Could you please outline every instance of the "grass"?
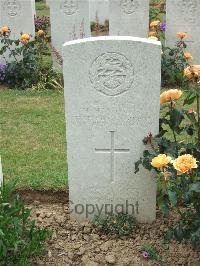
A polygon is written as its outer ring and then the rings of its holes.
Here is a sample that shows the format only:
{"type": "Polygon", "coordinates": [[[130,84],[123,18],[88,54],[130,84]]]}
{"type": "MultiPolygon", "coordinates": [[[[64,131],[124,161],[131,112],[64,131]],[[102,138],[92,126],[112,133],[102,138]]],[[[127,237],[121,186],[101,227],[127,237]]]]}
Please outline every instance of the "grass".
{"type": "Polygon", "coordinates": [[[15,178],[19,178],[18,186],[22,187],[43,188],[66,188],[67,180],[65,128],[64,111],[64,104],[63,93],[53,92],[29,92],[13,90],[1,90],[0,93],[1,102],[0,109],[1,136],[0,143],[0,153],[2,157],[4,176],[8,181],[15,178]]]}
{"type": "Polygon", "coordinates": [[[45,3],[42,1],[39,2],[36,2],[36,12],[37,16],[49,16],[50,14],[49,6],[48,8],[45,3]]]}

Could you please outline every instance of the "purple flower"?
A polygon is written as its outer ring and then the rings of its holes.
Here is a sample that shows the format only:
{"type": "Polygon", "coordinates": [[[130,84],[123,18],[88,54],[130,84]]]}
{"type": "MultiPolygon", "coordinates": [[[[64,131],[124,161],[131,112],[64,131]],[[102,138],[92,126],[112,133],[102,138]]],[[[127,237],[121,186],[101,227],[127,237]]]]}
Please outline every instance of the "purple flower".
{"type": "Polygon", "coordinates": [[[41,30],[47,31],[47,30],[50,25],[50,18],[48,16],[44,16],[40,17],[39,16],[35,16],[34,18],[35,22],[35,27],[36,31],[41,30]]]}
{"type": "Polygon", "coordinates": [[[0,64],[0,82],[3,81],[4,81],[6,72],[6,65],[2,64],[0,64]]]}
{"type": "Polygon", "coordinates": [[[160,30],[164,32],[166,31],[166,22],[162,22],[160,25],[160,30]]]}
{"type": "Polygon", "coordinates": [[[144,251],[142,254],[144,259],[149,259],[150,255],[148,252],[144,251]]]}

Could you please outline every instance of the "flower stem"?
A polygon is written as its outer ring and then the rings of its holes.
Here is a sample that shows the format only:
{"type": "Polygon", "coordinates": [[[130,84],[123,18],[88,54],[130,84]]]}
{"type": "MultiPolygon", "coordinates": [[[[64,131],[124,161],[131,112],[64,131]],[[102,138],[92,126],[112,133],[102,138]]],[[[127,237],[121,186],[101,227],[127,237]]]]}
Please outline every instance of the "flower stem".
{"type": "MultiPolygon", "coordinates": [[[[171,128],[173,134],[174,140],[176,147],[176,154],[178,157],[178,144],[176,136],[175,131],[172,125],[171,128]]],[[[173,110],[173,101],[171,101],[170,106],[171,113],[173,110]]]]}

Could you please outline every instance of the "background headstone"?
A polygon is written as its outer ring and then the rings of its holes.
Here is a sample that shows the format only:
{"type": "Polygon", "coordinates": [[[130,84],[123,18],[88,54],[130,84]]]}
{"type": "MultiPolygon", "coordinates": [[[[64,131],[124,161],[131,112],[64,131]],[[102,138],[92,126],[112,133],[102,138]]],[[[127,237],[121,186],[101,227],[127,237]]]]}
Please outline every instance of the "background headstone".
{"type": "Polygon", "coordinates": [[[35,16],[36,14],[36,7],[35,0],[32,0],[32,7],[34,14],[35,16]]]}
{"type": "Polygon", "coordinates": [[[50,2],[50,0],[44,0],[44,1],[46,4],[46,6],[49,6],[50,2]]]}
{"type": "Polygon", "coordinates": [[[92,22],[96,22],[96,17],[98,17],[99,23],[103,25],[105,21],[109,19],[109,0],[90,0],[90,21],[92,22]]]}
{"type": "Polygon", "coordinates": [[[54,55],[62,57],[62,46],[64,42],[72,40],[86,38],[91,36],[90,28],[89,15],[89,0],[50,0],[50,8],[51,30],[51,34],[53,51],[54,55]],[[58,55],[55,54],[58,53],[58,55]]]}
{"type": "Polygon", "coordinates": [[[166,21],[167,25],[166,32],[166,45],[170,47],[174,47],[178,39],[176,35],[177,32],[187,32],[188,36],[185,40],[187,45],[186,50],[192,53],[193,57],[193,63],[200,64],[200,0],[167,0],[166,13],[166,21]]]}
{"type": "Polygon", "coordinates": [[[146,38],[148,37],[149,25],[149,0],[109,0],[109,35],[126,36],[142,37],[146,38]]]}
{"type": "Polygon", "coordinates": [[[1,26],[8,26],[11,30],[11,38],[14,39],[18,39],[20,36],[20,32],[32,34],[30,35],[35,36],[34,16],[34,12],[33,7],[34,5],[32,0],[0,0],[0,16],[1,20],[0,22],[1,26]]]}
{"type": "MultiPolygon", "coordinates": [[[[112,204],[119,211],[121,203],[125,208],[126,203],[131,204],[135,207],[134,213],[139,221],[151,222],[155,219],[156,207],[156,187],[155,180],[149,171],[142,169],[134,175],[135,163],[142,155],[145,148],[142,140],[150,133],[157,134],[159,127],[159,111],[161,48],[160,43],[141,38],[109,36],[105,37],[90,38],[86,40],[79,40],[66,43],[63,48],[65,92],[65,103],[67,130],[69,191],[71,204],[72,217],[81,220],[86,218],[86,207],[90,206],[90,213],[93,205],[95,212],[87,218],[91,219],[98,213],[96,205],[100,209],[107,204],[112,204]]],[[[132,215],[132,206],[127,209],[132,215]]]]}

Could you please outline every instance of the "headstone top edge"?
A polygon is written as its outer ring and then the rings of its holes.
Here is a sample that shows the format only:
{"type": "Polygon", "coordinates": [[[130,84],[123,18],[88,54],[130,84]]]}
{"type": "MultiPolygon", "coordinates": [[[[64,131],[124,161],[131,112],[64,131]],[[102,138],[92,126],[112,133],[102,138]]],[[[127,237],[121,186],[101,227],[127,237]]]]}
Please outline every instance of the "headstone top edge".
{"type": "Polygon", "coordinates": [[[143,43],[152,44],[156,46],[161,46],[161,42],[160,41],[156,41],[145,38],[136,37],[126,36],[103,36],[99,37],[91,37],[82,39],[74,40],[66,42],[63,44],[63,48],[67,47],[68,46],[76,44],[92,42],[101,41],[122,41],[122,40],[126,41],[130,41],[143,43]]]}

